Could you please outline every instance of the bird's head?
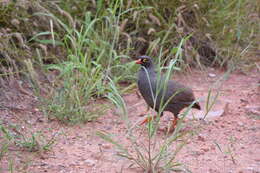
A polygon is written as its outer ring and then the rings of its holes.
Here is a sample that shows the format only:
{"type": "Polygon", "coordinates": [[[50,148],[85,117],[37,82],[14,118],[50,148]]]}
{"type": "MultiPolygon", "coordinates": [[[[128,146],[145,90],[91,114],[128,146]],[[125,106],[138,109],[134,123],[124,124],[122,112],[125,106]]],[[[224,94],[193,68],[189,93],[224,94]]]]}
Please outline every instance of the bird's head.
{"type": "Polygon", "coordinates": [[[148,56],[144,55],[142,56],[138,56],[138,58],[135,62],[137,63],[135,64],[140,64],[145,67],[148,68],[148,67],[152,67],[153,65],[152,59],[148,56]]]}

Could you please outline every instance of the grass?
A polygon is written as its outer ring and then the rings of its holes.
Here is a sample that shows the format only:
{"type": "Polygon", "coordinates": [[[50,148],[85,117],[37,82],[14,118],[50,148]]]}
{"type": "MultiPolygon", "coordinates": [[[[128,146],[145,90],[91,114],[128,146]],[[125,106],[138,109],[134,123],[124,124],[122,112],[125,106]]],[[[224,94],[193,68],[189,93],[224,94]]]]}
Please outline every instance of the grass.
{"type": "MultiPolygon", "coordinates": [[[[85,106],[92,102],[97,98],[103,97],[109,90],[106,86],[109,76],[113,76],[113,80],[117,83],[132,78],[131,74],[131,70],[133,63],[127,63],[122,66],[121,61],[130,58],[125,55],[118,55],[115,49],[116,42],[119,38],[119,30],[116,26],[119,19],[114,15],[113,9],[108,9],[109,16],[105,18],[98,18],[91,20],[91,13],[86,13],[84,22],[80,29],[78,30],[64,23],[53,15],[45,14],[37,14],[40,15],[45,15],[52,18],[58,22],[64,29],[65,34],[63,42],[68,54],[65,61],[61,63],[48,65],[46,67],[47,70],[55,71],[59,73],[53,84],[53,88],[49,94],[50,98],[44,99],[43,98],[44,106],[42,107],[48,116],[52,116],[65,123],[74,123],[91,121],[98,117],[99,112],[96,111],[104,108],[98,107],[93,109],[85,106]],[[102,26],[101,31],[95,29],[98,26],[102,26]]],[[[52,35],[53,40],[42,40],[42,42],[56,42],[54,38],[55,33],[54,31],[46,34],[52,35]]],[[[38,33],[39,36],[46,33],[38,33]]]]}
{"type": "MultiPolygon", "coordinates": [[[[208,40],[214,40],[214,46],[220,55],[216,61],[221,67],[228,62],[228,68],[233,69],[240,66],[249,52],[256,47],[255,39],[258,32],[256,19],[247,23],[247,16],[253,14],[260,9],[255,6],[255,1],[242,0],[222,1],[211,1],[199,0],[195,2],[167,1],[130,1],[116,0],[92,2],[74,1],[68,0],[58,4],[44,3],[31,4],[41,9],[27,16],[23,9],[21,18],[15,18],[20,24],[18,30],[25,32],[11,35],[1,41],[0,45],[6,53],[2,53],[1,64],[3,70],[0,75],[4,77],[22,73],[31,81],[37,94],[41,101],[41,109],[49,119],[55,119],[68,124],[83,123],[94,120],[102,113],[105,107],[96,107],[92,109],[87,106],[98,98],[104,97],[109,91],[108,83],[110,77],[117,86],[122,82],[132,83],[135,78],[136,66],[131,62],[134,55],[145,54],[156,57],[157,64],[162,65],[169,64],[170,60],[177,58],[176,65],[185,70],[195,63],[202,67],[201,57],[196,59],[198,53],[197,46],[189,46],[190,38],[181,46],[185,51],[177,52],[179,42],[188,35],[200,41],[200,37],[205,40],[205,35],[209,36],[208,40]],[[21,22],[26,18],[38,24],[38,29],[33,26],[34,34],[29,33],[28,26],[21,22]],[[54,80],[39,81],[41,74],[47,79],[54,73],[54,80]],[[251,11],[246,11],[243,6],[254,7],[251,11]],[[24,49],[29,47],[34,47],[30,54],[24,49]],[[190,18],[194,18],[193,22],[187,19],[187,14],[191,14],[190,18]],[[184,31],[186,25],[190,27],[192,31],[184,31]],[[177,8],[183,4],[183,11],[177,8]],[[25,59],[17,58],[22,55],[25,59]],[[19,44],[14,44],[17,39],[19,44]],[[9,57],[15,57],[14,61],[9,57]],[[184,26],[180,25],[181,20],[184,26]],[[27,36],[25,40],[23,34],[27,36]],[[178,53],[183,53],[179,57],[178,53]],[[40,76],[38,71],[42,71],[40,76]]],[[[1,8],[1,16],[6,16],[2,22],[5,26],[10,25],[10,21],[6,20],[8,16],[16,16],[12,9],[21,8],[17,3],[13,2],[1,8]]],[[[206,46],[212,46],[210,41],[206,46]]]]}
{"type": "Polygon", "coordinates": [[[46,138],[41,132],[31,132],[31,135],[25,134],[20,132],[20,129],[16,126],[5,127],[4,125],[0,124],[1,136],[2,140],[3,139],[2,143],[3,142],[1,149],[1,154],[2,158],[4,154],[8,151],[9,146],[13,145],[21,149],[21,151],[37,152],[48,151],[54,143],[56,134],[52,136],[52,138],[48,140],[46,138]]]}
{"type": "MultiPolygon", "coordinates": [[[[132,72],[131,65],[127,65],[121,62],[128,62],[128,58],[137,54],[151,54],[160,58],[174,58],[171,51],[171,45],[177,46],[181,39],[189,34],[193,34],[199,41],[206,42],[207,46],[213,47],[219,55],[215,60],[221,67],[228,63],[228,68],[234,66],[237,68],[255,66],[253,59],[252,54],[256,53],[259,31],[259,19],[256,15],[259,11],[259,7],[256,0],[207,1],[201,0],[187,2],[166,0],[160,1],[128,1],[118,0],[100,1],[96,2],[92,1],[87,2],[80,0],[76,2],[71,0],[67,0],[57,3],[47,2],[42,4],[41,1],[27,4],[28,8],[37,9],[31,12],[25,8],[19,3],[11,2],[1,6],[0,10],[1,22],[5,28],[9,28],[11,34],[7,34],[1,39],[0,46],[4,52],[0,52],[4,56],[1,59],[1,64],[9,64],[13,69],[14,73],[24,73],[26,66],[23,60],[30,59],[34,66],[38,67],[36,58],[38,53],[42,54],[44,63],[51,61],[51,64],[63,63],[63,61],[71,61],[72,56],[79,57],[83,59],[85,55],[87,60],[95,61],[96,65],[101,63],[96,61],[100,58],[102,67],[110,69],[117,76],[118,80],[125,80],[131,78],[132,72]],[[14,26],[13,21],[17,21],[21,24],[14,26]],[[181,19],[184,25],[177,24],[181,19]],[[189,26],[188,32],[185,26],[189,26]],[[36,15],[42,13],[46,15],[36,15]],[[122,71],[124,75],[120,75],[122,71]]],[[[182,65],[201,64],[195,60],[198,54],[196,46],[192,46],[184,45],[185,51],[182,65]]],[[[105,72],[106,77],[110,71],[105,72]]],[[[95,65],[89,68],[97,68],[95,65]]]]}
{"type": "Polygon", "coordinates": [[[51,150],[56,141],[56,138],[58,133],[54,133],[51,137],[48,137],[40,131],[34,132],[30,127],[25,125],[22,129],[20,125],[13,124],[5,125],[0,122],[0,160],[2,164],[7,162],[8,166],[2,165],[0,171],[6,171],[7,168],[9,172],[23,172],[27,170],[29,165],[32,161],[27,152],[34,153],[38,156],[42,157],[43,154],[51,150]],[[18,160],[22,160],[22,162],[18,162],[17,157],[19,158],[18,160]]]}
{"type": "Polygon", "coordinates": [[[230,166],[226,165],[227,160],[231,160],[233,164],[237,164],[236,160],[236,156],[234,150],[234,146],[236,143],[237,142],[235,138],[231,136],[229,140],[229,143],[226,145],[222,146],[215,141],[213,142],[217,147],[219,151],[223,154],[223,167],[224,171],[229,169],[229,167],[230,166]],[[229,159],[226,159],[227,158],[229,159]]]}

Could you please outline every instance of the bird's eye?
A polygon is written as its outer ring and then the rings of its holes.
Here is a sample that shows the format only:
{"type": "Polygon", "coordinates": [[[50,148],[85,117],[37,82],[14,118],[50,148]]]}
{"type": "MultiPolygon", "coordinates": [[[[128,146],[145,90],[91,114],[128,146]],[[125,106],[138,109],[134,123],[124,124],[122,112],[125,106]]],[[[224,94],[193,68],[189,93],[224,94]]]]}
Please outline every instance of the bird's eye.
{"type": "Polygon", "coordinates": [[[143,62],[148,62],[148,59],[145,58],[144,60],[143,58],[143,62]]]}

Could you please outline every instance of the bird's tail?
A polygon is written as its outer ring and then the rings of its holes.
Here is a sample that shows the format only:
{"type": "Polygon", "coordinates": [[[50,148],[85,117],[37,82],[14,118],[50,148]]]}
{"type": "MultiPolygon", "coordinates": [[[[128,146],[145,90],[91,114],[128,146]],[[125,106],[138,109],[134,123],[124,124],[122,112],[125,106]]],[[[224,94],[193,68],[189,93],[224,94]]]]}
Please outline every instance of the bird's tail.
{"type": "Polygon", "coordinates": [[[199,104],[200,103],[196,103],[191,107],[199,110],[201,110],[201,108],[199,104]]]}

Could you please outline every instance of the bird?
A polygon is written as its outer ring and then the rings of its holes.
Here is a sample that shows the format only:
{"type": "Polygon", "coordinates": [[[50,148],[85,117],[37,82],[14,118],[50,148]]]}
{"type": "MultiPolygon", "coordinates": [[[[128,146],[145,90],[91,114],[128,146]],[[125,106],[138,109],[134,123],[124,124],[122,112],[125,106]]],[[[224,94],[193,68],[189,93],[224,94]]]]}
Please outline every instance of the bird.
{"type": "MultiPolygon", "coordinates": [[[[172,129],[176,129],[175,128],[179,119],[178,116],[181,110],[193,104],[191,107],[200,110],[201,108],[199,103],[195,101],[195,97],[193,93],[192,89],[182,84],[177,82],[178,81],[170,80],[166,81],[166,76],[158,75],[155,70],[153,61],[151,57],[144,55],[137,57],[136,64],[140,64],[141,67],[138,73],[137,80],[138,88],[141,94],[148,106],[154,109],[158,113],[162,116],[165,111],[171,112],[174,116],[172,123],[172,129]]],[[[146,117],[140,124],[142,125],[150,121],[154,117],[146,117]]]]}

